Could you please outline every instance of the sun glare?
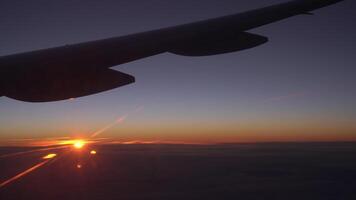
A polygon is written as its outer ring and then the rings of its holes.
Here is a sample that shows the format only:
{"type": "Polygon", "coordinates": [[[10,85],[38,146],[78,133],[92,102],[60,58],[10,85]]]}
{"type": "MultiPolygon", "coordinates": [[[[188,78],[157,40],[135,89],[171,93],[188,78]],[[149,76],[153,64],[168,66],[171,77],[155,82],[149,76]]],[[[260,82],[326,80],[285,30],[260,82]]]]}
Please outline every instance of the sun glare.
{"type": "Polygon", "coordinates": [[[83,147],[85,144],[85,142],[81,140],[77,140],[76,142],[75,140],[73,144],[74,148],[79,149],[83,148],[83,147]]]}

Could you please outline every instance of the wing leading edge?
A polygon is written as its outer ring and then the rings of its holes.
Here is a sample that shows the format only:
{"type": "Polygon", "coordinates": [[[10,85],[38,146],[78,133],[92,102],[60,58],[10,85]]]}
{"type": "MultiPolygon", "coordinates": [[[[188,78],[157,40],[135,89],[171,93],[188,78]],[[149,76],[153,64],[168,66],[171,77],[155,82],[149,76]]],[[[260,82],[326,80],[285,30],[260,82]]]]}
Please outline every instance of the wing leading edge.
{"type": "Polygon", "coordinates": [[[134,77],[126,74],[108,69],[108,68],[143,58],[166,52],[170,52],[187,56],[203,56],[238,51],[254,47],[269,41],[266,37],[250,34],[245,31],[297,15],[309,13],[314,10],[342,1],[343,0],[296,0],[246,12],[172,27],[124,36],[71,45],[0,57],[0,95],[24,101],[35,102],[42,102],[62,100],[93,94],[125,85],[134,82],[134,77]]]}

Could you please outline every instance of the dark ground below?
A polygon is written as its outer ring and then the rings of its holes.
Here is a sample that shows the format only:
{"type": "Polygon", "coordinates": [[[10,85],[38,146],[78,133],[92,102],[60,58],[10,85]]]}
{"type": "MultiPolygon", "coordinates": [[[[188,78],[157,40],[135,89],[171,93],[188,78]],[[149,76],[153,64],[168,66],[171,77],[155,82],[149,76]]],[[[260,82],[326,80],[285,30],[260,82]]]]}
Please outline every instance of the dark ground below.
{"type": "MultiPolygon", "coordinates": [[[[333,199],[341,200],[356,200],[356,143],[270,143],[268,144],[234,144],[212,145],[165,145],[161,144],[131,145],[106,145],[87,147],[79,151],[58,150],[54,151],[45,151],[0,158],[0,183],[33,166],[43,161],[41,157],[49,153],[55,152],[59,155],[53,160],[29,174],[5,186],[0,188],[0,200],[14,199],[39,200],[104,199],[163,199],[167,200],[184,199],[235,199],[248,200],[252,199],[295,200],[326,200],[333,199]],[[92,149],[97,149],[97,155],[91,155],[87,152],[92,149]],[[80,164],[81,168],[76,167],[80,164]]],[[[25,148],[0,147],[0,156],[9,153],[30,150],[25,148]]]]}

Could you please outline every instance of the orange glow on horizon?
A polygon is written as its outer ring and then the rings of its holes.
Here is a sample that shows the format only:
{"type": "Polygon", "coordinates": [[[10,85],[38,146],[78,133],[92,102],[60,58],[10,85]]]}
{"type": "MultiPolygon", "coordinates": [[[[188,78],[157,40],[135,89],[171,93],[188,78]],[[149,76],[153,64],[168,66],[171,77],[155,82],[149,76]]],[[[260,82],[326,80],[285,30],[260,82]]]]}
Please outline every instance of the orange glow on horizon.
{"type": "MultiPolygon", "coordinates": [[[[0,139],[0,146],[21,146],[42,147],[37,149],[28,149],[28,151],[11,153],[7,155],[0,155],[0,158],[3,157],[15,156],[51,148],[68,148],[79,151],[75,146],[82,146],[79,141],[84,141],[84,148],[92,144],[102,145],[103,144],[198,144],[240,143],[286,142],[356,142],[356,124],[339,124],[331,121],[327,123],[322,120],[318,121],[302,122],[283,121],[277,122],[272,120],[270,121],[252,123],[242,122],[234,127],[231,123],[222,124],[225,126],[220,126],[220,124],[215,124],[204,126],[200,126],[193,123],[190,129],[186,131],[186,127],[180,124],[155,126],[155,124],[135,127],[122,127],[119,135],[115,129],[106,133],[105,137],[95,138],[90,134],[78,133],[72,133],[73,137],[56,137],[48,138],[0,139]]],[[[88,149],[87,154],[93,149],[88,149]]]]}

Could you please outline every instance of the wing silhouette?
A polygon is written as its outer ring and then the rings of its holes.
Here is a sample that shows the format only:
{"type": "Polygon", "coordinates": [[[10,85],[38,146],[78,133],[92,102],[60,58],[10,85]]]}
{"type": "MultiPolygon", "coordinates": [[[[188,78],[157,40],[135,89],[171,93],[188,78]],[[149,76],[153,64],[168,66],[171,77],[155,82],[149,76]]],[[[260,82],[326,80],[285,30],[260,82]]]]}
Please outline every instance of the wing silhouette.
{"type": "Polygon", "coordinates": [[[135,81],[133,76],[109,69],[111,67],[139,59],[166,52],[187,56],[206,56],[238,51],[255,47],[269,41],[266,37],[245,32],[251,29],[301,14],[310,14],[310,11],[336,3],[343,0],[296,0],[289,2],[232,15],[171,27],[124,36],[53,48],[0,57],[0,95],[23,101],[34,102],[42,102],[63,100],[93,94],[129,84],[135,81]]]}

